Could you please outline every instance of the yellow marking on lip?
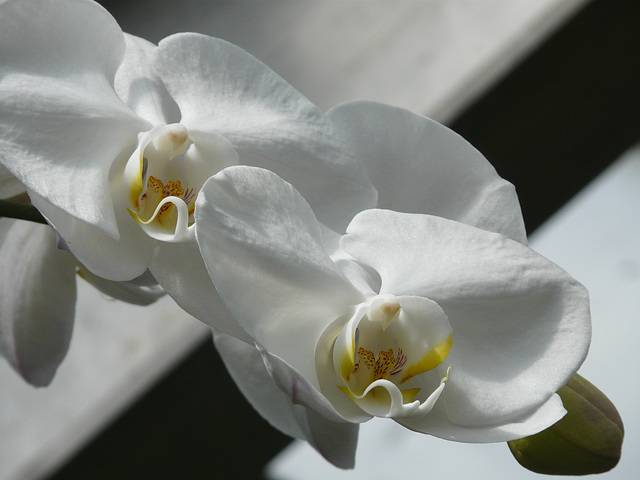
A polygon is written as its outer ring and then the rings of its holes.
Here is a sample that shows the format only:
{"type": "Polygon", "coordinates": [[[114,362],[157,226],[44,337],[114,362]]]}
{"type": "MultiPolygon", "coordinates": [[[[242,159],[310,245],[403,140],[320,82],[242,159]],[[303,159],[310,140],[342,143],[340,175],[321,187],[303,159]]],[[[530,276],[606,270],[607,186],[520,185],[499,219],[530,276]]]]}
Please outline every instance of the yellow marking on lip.
{"type": "MultiPolygon", "coordinates": [[[[170,196],[174,196],[180,198],[184,192],[182,188],[180,180],[176,181],[170,181],[164,186],[160,180],[155,180],[160,183],[162,194],[162,198],[159,200],[161,201],[165,198],[170,196]]],[[[167,203],[161,207],[161,208],[157,216],[161,216],[161,214],[173,207],[173,204],[167,203]]]]}
{"type": "Polygon", "coordinates": [[[164,185],[162,181],[158,179],[153,176],[149,176],[147,183],[147,188],[152,191],[156,194],[158,195],[162,195],[164,187],[164,185]]]}
{"type": "Polygon", "coordinates": [[[358,356],[361,360],[367,367],[372,368],[374,367],[376,362],[375,357],[372,352],[362,347],[361,346],[358,350],[358,356]]]}
{"type": "Polygon", "coordinates": [[[343,386],[337,385],[337,388],[341,390],[344,393],[353,401],[357,401],[356,397],[354,396],[348,388],[343,386]]]}
{"type": "Polygon", "coordinates": [[[168,219],[168,214],[174,210],[175,206],[170,202],[161,206],[155,218],[151,218],[157,206],[161,201],[170,196],[181,198],[184,193],[180,180],[174,181],[169,181],[165,184],[159,179],[153,176],[149,176],[147,183],[147,188],[142,197],[142,206],[138,198],[136,201],[137,208],[140,213],[128,209],[134,218],[141,223],[147,224],[154,220],[163,225],[163,219],[168,219]],[[140,215],[150,211],[149,216],[145,221],[140,215]]]}
{"type": "Polygon", "coordinates": [[[452,345],[452,335],[449,335],[444,341],[428,352],[421,360],[416,363],[411,365],[408,367],[404,376],[400,382],[401,384],[415,376],[433,369],[443,362],[448,355],[452,345]]]}
{"type": "Polygon", "coordinates": [[[132,182],[131,181],[130,198],[131,202],[136,208],[140,208],[139,202],[139,198],[143,190],[143,186],[142,182],[143,178],[144,161],[141,153],[139,164],[139,174],[136,174],[132,182]]]}
{"type": "Polygon", "coordinates": [[[349,382],[350,376],[355,370],[354,356],[347,353],[343,354],[340,360],[340,371],[342,378],[349,382]]]}
{"type": "Polygon", "coordinates": [[[340,373],[343,379],[349,381],[351,373],[353,373],[356,367],[355,358],[355,330],[351,336],[351,342],[347,349],[342,355],[340,359],[340,373]]]}

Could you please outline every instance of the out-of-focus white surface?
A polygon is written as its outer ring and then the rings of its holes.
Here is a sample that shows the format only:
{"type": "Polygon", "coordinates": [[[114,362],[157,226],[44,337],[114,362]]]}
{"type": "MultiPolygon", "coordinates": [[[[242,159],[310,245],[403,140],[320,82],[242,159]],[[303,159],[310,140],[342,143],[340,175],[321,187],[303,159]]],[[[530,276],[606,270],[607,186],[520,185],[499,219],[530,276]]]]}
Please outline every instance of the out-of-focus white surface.
{"type": "MultiPolygon", "coordinates": [[[[297,0],[241,0],[230,2],[183,0],[179,1],[133,2],[127,17],[117,19],[132,33],[156,41],[178,31],[195,31],[227,39],[253,53],[324,109],[346,100],[365,99],[386,102],[446,120],[503,73],[586,0],[392,0],[301,2],[297,0]]],[[[68,357],[64,360],[51,387],[39,391],[24,384],[0,359],[0,480],[40,478],[63,461],[197,343],[209,335],[206,329],[183,313],[167,299],[152,307],[135,307],[107,300],[81,282],[76,326],[68,357]]]]}
{"type": "Polygon", "coordinates": [[[0,480],[37,478],[54,468],[132,401],[158,377],[205,337],[210,338],[209,329],[186,314],[168,298],[163,298],[151,307],[140,307],[109,299],[79,279],[78,283],[79,291],[74,330],[71,346],[51,385],[44,389],[36,389],[23,382],[4,360],[0,359],[0,480]]]}
{"type": "Polygon", "coordinates": [[[176,31],[192,30],[225,39],[247,50],[268,65],[324,110],[341,102],[361,99],[378,101],[406,108],[444,122],[478,95],[581,5],[585,0],[327,0],[317,2],[293,0],[236,0],[231,2],[197,1],[181,1],[178,9],[175,2],[158,2],[154,8],[131,12],[139,17],[130,32],[156,41],[176,31]]]}
{"type": "MultiPolygon", "coordinates": [[[[606,480],[630,480],[638,477],[640,470],[640,415],[637,408],[640,395],[640,351],[637,346],[640,339],[640,146],[626,154],[541,227],[531,239],[532,247],[568,271],[589,289],[591,298],[593,337],[590,353],[580,373],[604,392],[616,405],[625,424],[625,440],[621,462],[615,469],[597,477],[606,480]]],[[[472,445],[449,442],[408,431],[391,420],[377,419],[362,425],[355,471],[342,471],[331,466],[306,444],[295,442],[268,466],[268,475],[275,480],[299,480],[403,478],[432,478],[440,480],[479,479],[489,478],[517,480],[567,477],[541,476],[521,468],[512,458],[505,443],[489,445],[472,445]]]]}

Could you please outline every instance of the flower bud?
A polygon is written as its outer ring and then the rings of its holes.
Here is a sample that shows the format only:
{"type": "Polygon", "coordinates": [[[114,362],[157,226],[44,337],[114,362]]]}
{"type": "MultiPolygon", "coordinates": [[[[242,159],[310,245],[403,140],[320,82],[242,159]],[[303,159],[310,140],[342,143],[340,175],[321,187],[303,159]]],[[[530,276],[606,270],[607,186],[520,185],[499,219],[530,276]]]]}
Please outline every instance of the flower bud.
{"type": "Polygon", "coordinates": [[[616,466],[620,458],[624,431],[622,420],[613,403],[599,390],[580,375],[576,374],[558,392],[568,413],[557,423],[535,435],[508,442],[511,453],[522,466],[536,473],[560,475],[582,475],[606,472],[616,466]]]}

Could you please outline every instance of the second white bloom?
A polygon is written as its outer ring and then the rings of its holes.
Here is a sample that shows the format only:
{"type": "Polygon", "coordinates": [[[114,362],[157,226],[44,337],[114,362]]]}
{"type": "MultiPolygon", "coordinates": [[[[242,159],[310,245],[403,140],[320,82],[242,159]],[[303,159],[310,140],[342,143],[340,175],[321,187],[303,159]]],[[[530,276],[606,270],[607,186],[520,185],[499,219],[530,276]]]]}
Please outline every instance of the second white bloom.
{"type": "Polygon", "coordinates": [[[498,442],[533,434],[555,423],[565,412],[555,392],[573,375],[585,357],[591,335],[587,291],[563,271],[522,244],[503,236],[436,216],[400,213],[387,210],[367,210],[356,215],[339,241],[339,248],[326,251],[336,235],[318,222],[308,204],[293,187],[269,171],[241,166],[224,169],[205,184],[196,209],[198,241],[209,272],[220,294],[256,347],[222,335],[216,342],[236,382],[257,409],[275,425],[291,435],[305,438],[329,460],[342,467],[352,466],[358,424],[375,416],[392,418],[410,429],[456,441],[498,442]]]}

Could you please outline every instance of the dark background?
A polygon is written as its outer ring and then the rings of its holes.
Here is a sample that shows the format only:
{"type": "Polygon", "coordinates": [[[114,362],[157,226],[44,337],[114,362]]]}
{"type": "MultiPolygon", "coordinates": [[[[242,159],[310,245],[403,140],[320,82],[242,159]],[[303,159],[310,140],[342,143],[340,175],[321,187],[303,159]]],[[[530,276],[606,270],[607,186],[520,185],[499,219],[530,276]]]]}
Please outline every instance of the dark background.
{"type": "MultiPolygon", "coordinates": [[[[528,231],[532,231],[627,149],[640,139],[640,2],[636,0],[595,0],[587,6],[487,93],[449,125],[477,147],[493,164],[501,175],[516,185],[528,231]]],[[[233,385],[211,343],[206,341],[127,411],[50,478],[54,480],[91,479],[140,479],[261,478],[263,466],[290,441],[260,418],[233,385]]],[[[125,9],[138,8],[146,2],[123,1],[101,1],[121,24],[124,31],[137,31],[123,21],[125,9]]]]}

